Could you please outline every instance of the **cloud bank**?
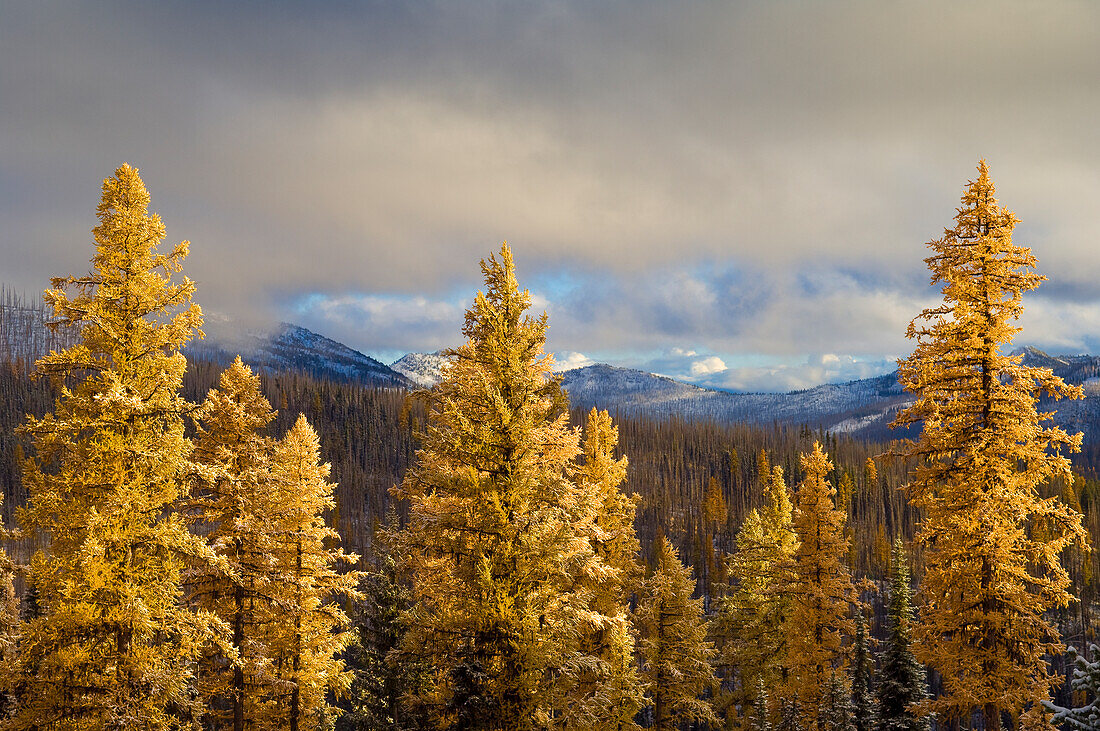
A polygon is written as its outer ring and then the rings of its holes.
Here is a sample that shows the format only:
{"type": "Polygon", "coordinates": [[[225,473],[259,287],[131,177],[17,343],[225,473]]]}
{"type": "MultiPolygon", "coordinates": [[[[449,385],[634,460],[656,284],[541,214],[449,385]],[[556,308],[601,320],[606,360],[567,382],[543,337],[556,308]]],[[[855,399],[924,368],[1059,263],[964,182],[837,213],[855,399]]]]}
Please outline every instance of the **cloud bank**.
{"type": "Polygon", "coordinates": [[[99,182],[124,160],[140,167],[172,239],[192,240],[189,268],[204,306],[242,319],[294,319],[366,351],[432,350],[457,340],[462,311],[480,282],[476,262],[506,239],[513,245],[522,276],[551,314],[551,347],[624,363],[643,363],[682,347],[702,353],[680,372],[701,381],[734,383],[745,368],[772,368],[779,383],[833,377],[821,354],[838,354],[837,378],[907,349],[904,324],[937,293],[927,286],[922,243],[940,235],[979,157],[989,158],[1002,201],[1023,219],[1016,238],[1033,248],[1051,282],[1027,301],[1024,340],[1063,349],[1095,348],[1100,332],[1100,258],[1094,256],[1100,158],[1097,6],[1071,2],[885,3],[866,1],[761,3],[565,2],[502,4],[440,2],[281,3],[265,7],[209,2],[9,5],[0,23],[0,280],[33,293],[52,275],[86,270],[99,182]]]}

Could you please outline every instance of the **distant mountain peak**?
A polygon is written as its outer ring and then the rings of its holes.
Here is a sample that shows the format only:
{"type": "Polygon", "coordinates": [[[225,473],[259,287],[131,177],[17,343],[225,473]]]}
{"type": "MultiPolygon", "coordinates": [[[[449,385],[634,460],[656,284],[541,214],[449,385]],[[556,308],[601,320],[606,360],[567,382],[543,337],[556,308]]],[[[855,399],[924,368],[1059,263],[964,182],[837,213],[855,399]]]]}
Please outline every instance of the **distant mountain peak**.
{"type": "Polygon", "coordinates": [[[1032,367],[1044,367],[1053,369],[1068,366],[1071,364],[1072,357],[1060,356],[1053,356],[1044,351],[1032,346],[1022,346],[1011,351],[1010,356],[1023,356],[1023,364],[1032,367]]]}
{"type": "Polygon", "coordinates": [[[225,332],[208,337],[203,341],[192,343],[187,350],[189,355],[226,363],[239,354],[246,363],[257,370],[298,370],[317,377],[376,386],[408,388],[414,386],[407,378],[374,359],[337,341],[292,323],[283,322],[269,330],[252,330],[230,335],[225,325],[218,327],[225,332]]]}
{"type": "Polygon", "coordinates": [[[390,365],[391,368],[422,388],[430,388],[441,380],[444,368],[450,363],[452,359],[444,355],[444,349],[429,353],[408,353],[390,365]]]}

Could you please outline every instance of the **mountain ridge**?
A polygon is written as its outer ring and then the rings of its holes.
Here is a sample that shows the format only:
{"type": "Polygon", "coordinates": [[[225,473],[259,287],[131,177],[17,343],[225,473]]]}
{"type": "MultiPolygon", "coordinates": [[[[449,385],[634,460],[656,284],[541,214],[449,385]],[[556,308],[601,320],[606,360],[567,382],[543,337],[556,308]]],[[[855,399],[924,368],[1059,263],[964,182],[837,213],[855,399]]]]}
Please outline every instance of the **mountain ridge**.
{"type": "Polygon", "coordinates": [[[231,336],[214,335],[200,341],[194,341],[184,350],[186,354],[225,365],[238,355],[252,368],[259,371],[300,370],[315,377],[345,382],[356,382],[373,386],[412,389],[417,385],[410,379],[377,360],[339,342],[297,325],[284,322],[269,331],[251,331],[231,336]]]}

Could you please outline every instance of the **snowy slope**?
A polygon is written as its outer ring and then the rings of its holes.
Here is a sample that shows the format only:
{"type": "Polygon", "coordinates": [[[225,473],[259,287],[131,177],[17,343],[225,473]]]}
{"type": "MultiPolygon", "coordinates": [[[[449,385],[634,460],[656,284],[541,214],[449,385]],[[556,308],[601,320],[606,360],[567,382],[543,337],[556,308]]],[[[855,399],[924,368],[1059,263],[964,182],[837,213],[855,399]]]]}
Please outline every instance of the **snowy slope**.
{"type": "Polygon", "coordinates": [[[409,379],[378,361],[347,346],[301,327],[286,323],[282,323],[271,331],[256,331],[230,336],[209,335],[205,340],[191,344],[185,352],[191,356],[228,364],[238,353],[255,370],[298,370],[316,377],[376,386],[409,388],[413,386],[409,379]]]}
{"type": "Polygon", "coordinates": [[[442,350],[432,353],[410,353],[391,364],[390,368],[406,377],[420,387],[429,388],[441,380],[443,367],[450,362],[450,358],[444,357],[442,350]]]}
{"type": "MultiPolygon", "coordinates": [[[[621,413],[634,413],[660,417],[672,415],[690,419],[711,419],[722,422],[806,424],[876,440],[896,439],[907,435],[888,427],[897,412],[913,402],[913,396],[903,391],[895,373],[838,384],[828,384],[805,390],[786,393],[735,393],[694,386],[644,372],[603,365],[597,365],[565,372],[563,382],[574,407],[587,408],[594,406],[621,413]]],[[[1085,400],[1054,402],[1047,398],[1041,399],[1040,410],[1056,411],[1055,422],[1071,432],[1084,431],[1086,443],[1100,443],[1100,357],[1091,355],[1051,356],[1035,348],[1020,348],[1013,355],[1023,355],[1024,365],[1050,368],[1069,383],[1085,386],[1085,400]]]]}
{"type": "Polygon", "coordinates": [[[906,398],[893,375],[829,385],[784,394],[764,393],[738,393],[698,387],[653,374],[600,364],[565,372],[562,383],[574,407],[587,408],[595,406],[623,413],[636,413],[658,416],[672,415],[690,419],[702,418],[725,422],[771,423],[806,423],[829,427],[855,418],[870,421],[897,408],[906,398]]]}

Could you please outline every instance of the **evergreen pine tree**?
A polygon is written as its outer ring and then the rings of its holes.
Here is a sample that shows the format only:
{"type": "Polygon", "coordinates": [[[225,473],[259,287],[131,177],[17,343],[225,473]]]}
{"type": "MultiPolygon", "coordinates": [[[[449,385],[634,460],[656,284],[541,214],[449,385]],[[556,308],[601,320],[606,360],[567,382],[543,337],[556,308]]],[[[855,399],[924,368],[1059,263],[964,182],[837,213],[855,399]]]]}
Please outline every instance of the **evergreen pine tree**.
{"type": "MultiPolygon", "coordinates": [[[[410,731],[428,728],[427,720],[419,717],[402,698],[408,693],[415,693],[426,670],[417,656],[401,656],[397,651],[407,629],[400,618],[410,605],[409,590],[398,580],[395,562],[387,546],[382,546],[374,558],[374,566],[363,574],[360,585],[362,597],[351,614],[353,638],[342,655],[345,665],[354,675],[346,696],[337,699],[337,705],[344,713],[336,720],[335,731],[410,731]]],[[[391,514],[391,524],[395,523],[397,515],[391,514]]]]}
{"type": "Polygon", "coordinates": [[[343,597],[358,598],[359,571],[342,569],[359,559],[334,546],[340,535],[326,524],[324,513],[336,507],[333,497],[334,485],[328,482],[330,466],[321,462],[319,438],[302,414],[284,437],[276,443],[272,457],[271,475],[276,500],[281,509],[276,531],[275,561],[282,589],[277,601],[284,613],[284,622],[277,627],[270,642],[274,668],[286,690],[277,700],[281,728],[292,730],[327,727],[338,713],[327,704],[327,693],[345,693],[353,679],[339,655],[351,640],[348,618],[337,598],[343,597]]]}
{"type": "Polygon", "coordinates": [[[1089,649],[1091,660],[1082,655],[1072,646],[1066,647],[1066,661],[1068,666],[1072,668],[1071,681],[1071,688],[1074,693],[1084,696],[1084,705],[1072,708],[1060,707],[1048,701],[1043,702],[1044,709],[1053,713],[1052,721],[1061,724],[1070,731],[1097,731],[1100,727],[1100,647],[1094,644],[1089,649]]]}
{"type": "Polygon", "coordinates": [[[769,694],[762,678],[757,683],[755,697],[753,703],[753,710],[752,727],[753,731],[772,731],[772,727],[769,706],[769,694]]]}
{"type": "Polygon", "coordinates": [[[899,363],[899,380],[916,395],[916,403],[898,415],[895,425],[923,424],[920,438],[904,455],[920,461],[909,487],[912,503],[925,514],[920,530],[927,570],[921,583],[921,609],[915,637],[916,656],[940,674],[944,694],[925,706],[947,722],[968,718],[974,709],[982,710],[987,731],[1000,728],[1003,713],[1013,717],[1038,708],[1057,680],[1043,658],[1062,649],[1057,630],[1043,615],[1050,608],[1067,606],[1069,578],[1058,557],[1066,547],[1086,542],[1080,514],[1053,498],[1041,499],[1037,486],[1056,475],[1070,476],[1070,462],[1064,453],[1078,451],[1082,435],[1069,436],[1061,427],[1042,426],[1053,414],[1037,412],[1036,404],[1043,391],[1054,398],[1082,398],[1082,388],[1067,384],[1048,369],[1021,365],[1022,357],[1001,354],[1019,330],[1014,324],[1022,312],[1021,296],[1045,279],[1033,271],[1037,261],[1028,249],[1012,244],[1012,230],[1019,219],[997,203],[985,160],[962,198],[953,229],[929,244],[934,253],[927,260],[934,283],[943,283],[944,304],[922,312],[910,325],[906,336],[918,342],[912,355],[899,363]],[[1032,530],[1042,523],[1048,530],[1032,530]]]}
{"type": "Polygon", "coordinates": [[[579,448],[577,433],[568,426],[567,400],[543,350],[548,319],[527,316],[531,296],[518,288],[511,252],[505,244],[498,255],[481,262],[487,285],[467,312],[463,332],[468,342],[451,353],[455,360],[428,395],[428,420],[417,458],[394,495],[410,504],[408,528],[399,535],[398,549],[412,582],[414,603],[404,644],[410,652],[422,653],[437,671],[433,683],[419,698],[434,714],[440,727],[522,731],[550,725],[564,688],[577,687],[579,672],[597,662],[581,645],[592,627],[615,626],[614,619],[593,610],[591,585],[610,570],[593,549],[599,503],[594,492],[570,478],[579,448]]]}
{"type": "Polygon", "coordinates": [[[147,213],[149,197],[136,169],[124,164],[105,182],[94,234],[96,249],[89,276],[56,278],[44,297],[55,313],[51,326],[79,328],[79,343],[38,360],[36,374],[55,378],[60,390],[53,412],[40,419],[29,418],[22,431],[34,439],[35,454],[24,462],[24,482],[30,493],[29,505],[20,515],[25,530],[52,542],[32,559],[29,581],[37,589],[42,615],[26,624],[14,673],[19,679],[23,706],[6,729],[40,728],[61,723],[66,728],[172,728],[197,711],[191,690],[195,657],[210,638],[208,619],[182,608],[181,575],[187,556],[205,553],[202,541],[189,534],[182,516],[169,511],[183,494],[191,450],[184,434],[184,415],[189,407],[178,394],[187,361],[179,351],[193,336],[201,322],[201,310],[191,302],[194,286],[188,278],[172,283],[189,248],[185,241],[166,254],[157,251],[165,232],[159,217],[147,213]]]}
{"type": "Polygon", "coordinates": [[[855,731],[873,731],[876,727],[874,696],[871,689],[873,670],[873,662],[869,651],[865,619],[862,611],[856,610],[856,632],[852,649],[851,675],[853,727],[855,731]]]}
{"type": "Polygon", "coordinates": [[[848,541],[842,536],[846,516],[834,506],[835,489],[826,479],[833,465],[816,442],[812,454],[801,456],[801,467],[806,474],[797,491],[793,527],[799,542],[793,561],[792,577],[788,588],[792,603],[790,618],[785,626],[788,639],[785,663],[788,670],[788,686],[796,691],[813,719],[831,677],[845,665],[844,641],[853,637],[855,628],[849,613],[856,598],[850,574],[843,562],[848,550],[848,541]]]}
{"type": "Polygon", "coordinates": [[[834,672],[830,676],[824,688],[819,705],[817,727],[819,731],[855,731],[852,703],[847,684],[838,673],[834,672]]]}
{"type": "Polygon", "coordinates": [[[886,629],[887,635],[880,659],[880,673],[877,691],[877,731],[928,731],[928,719],[914,707],[927,698],[925,670],[912,653],[911,644],[913,617],[909,568],[902,541],[896,538],[893,547],[889,602],[887,610],[886,629]]]}
{"type": "Polygon", "coordinates": [[[805,727],[803,724],[803,710],[797,692],[788,697],[781,698],[780,704],[779,723],[776,728],[776,731],[804,731],[805,727]]]}
{"type": "Polygon", "coordinates": [[[775,466],[763,486],[764,506],[749,512],[736,536],[736,552],[730,560],[730,573],[737,583],[731,595],[720,604],[714,622],[713,632],[719,645],[721,664],[736,671],[738,685],[733,700],[743,705],[751,704],[757,686],[774,690],[781,675],[781,666],[786,644],[785,622],[791,611],[791,597],[785,590],[792,579],[791,565],[798,543],[792,524],[792,508],[781,467],[775,466]]]}
{"type": "Polygon", "coordinates": [[[691,599],[695,586],[690,569],[682,564],[675,549],[666,537],[662,537],[658,548],[657,563],[654,573],[643,585],[637,612],[642,637],[640,647],[643,664],[642,675],[649,685],[649,694],[653,704],[656,729],[667,731],[689,721],[718,724],[718,720],[710,704],[700,697],[714,682],[713,660],[715,653],[711,642],[706,639],[707,630],[702,610],[702,599],[691,599]]]}

